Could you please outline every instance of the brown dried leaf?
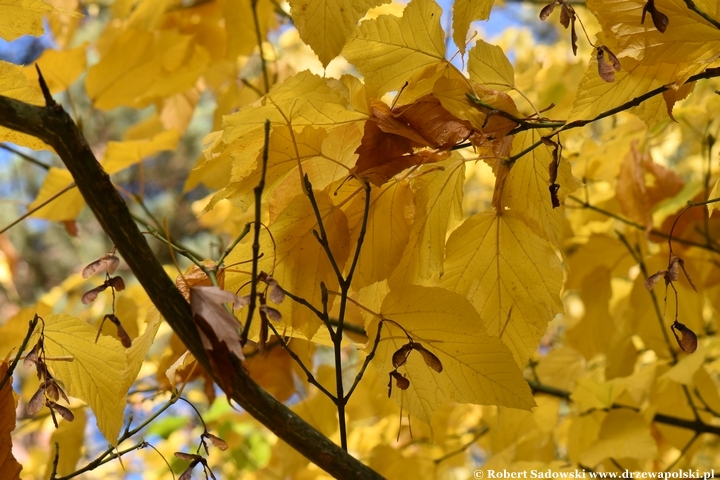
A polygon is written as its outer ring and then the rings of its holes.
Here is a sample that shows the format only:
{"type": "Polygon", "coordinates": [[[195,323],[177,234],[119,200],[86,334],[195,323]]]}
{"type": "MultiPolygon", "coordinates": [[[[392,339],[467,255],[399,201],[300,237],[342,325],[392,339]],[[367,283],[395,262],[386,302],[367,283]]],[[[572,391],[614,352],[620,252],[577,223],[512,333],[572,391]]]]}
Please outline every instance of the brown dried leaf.
{"type": "MultiPolygon", "coordinates": [[[[210,278],[198,266],[194,265],[186,270],[183,274],[176,277],[176,285],[187,301],[190,299],[190,288],[197,286],[212,286],[213,284],[210,278]]],[[[217,282],[220,288],[224,288],[225,268],[220,267],[216,275],[217,282]]],[[[212,268],[216,265],[212,262],[206,262],[204,265],[208,268],[212,268]]]]}
{"type": "Polygon", "coordinates": [[[226,310],[223,304],[228,303],[241,304],[242,300],[238,296],[214,286],[198,286],[190,289],[190,302],[192,310],[199,328],[201,339],[206,350],[214,350],[216,341],[222,344],[240,359],[244,359],[238,331],[241,325],[237,318],[226,310]]]}
{"type": "Polygon", "coordinates": [[[472,134],[473,128],[470,122],[457,118],[444,108],[437,97],[430,94],[414,101],[413,103],[392,109],[393,116],[405,123],[414,130],[418,132],[425,141],[426,145],[441,149],[448,149],[465,140],[472,134]]]}
{"type": "Polygon", "coordinates": [[[88,278],[94,274],[104,269],[110,274],[113,274],[119,265],[119,258],[112,253],[108,253],[87,265],[82,272],[82,278],[88,278]]]}
{"type": "Polygon", "coordinates": [[[442,372],[443,368],[442,364],[439,358],[434,354],[428,350],[419,343],[416,342],[412,344],[412,348],[417,351],[421,354],[427,366],[439,373],[442,372]]]}
{"type": "Polygon", "coordinates": [[[662,278],[664,278],[666,272],[664,269],[663,271],[659,271],[647,278],[645,282],[644,281],[644,285],[647,290],[651,290],[660,280],[662,278]]]}
{"type": "Polygon", "coordinates": [[[413,347],[414,346],[410,343],[404,345],[393,354],[392,359],[393,367],[397,368],[405,363],[409,354],[413,347]]]}
{"type": "Polygon", "coordinates": [[[220,438],[210,433],[206,433],[205,436],[213,445],[223,451],[227,450],[229,447],[227,443],[228,442],[226,442],[220,438]]]}

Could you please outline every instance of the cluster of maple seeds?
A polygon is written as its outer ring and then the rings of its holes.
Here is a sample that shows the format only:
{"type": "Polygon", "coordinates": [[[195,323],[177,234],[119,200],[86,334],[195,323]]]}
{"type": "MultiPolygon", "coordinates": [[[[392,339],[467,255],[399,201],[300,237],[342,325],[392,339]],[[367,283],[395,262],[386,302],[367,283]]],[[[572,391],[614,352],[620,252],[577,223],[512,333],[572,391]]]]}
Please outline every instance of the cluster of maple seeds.
{"type": "Polygon", "coordinates": [[[399,372],[398,368],[405,364],[411,352],[414,350],[420,353],[426,365],[435,371],[441,373],[443,369],[442,363],[438,357],[423,346],[408,336],[409,341],[392,354],[392,362],[394,369],[389,374],[390,379],[388,385],[388,398],[392,393],[392,380],[395,379],[397,387],[402,390],[408,389],[411,381],[399,372]]]}
{"type": "Polygon", "coordinates": [[[45,406],[49,408],[54,425],[58,428],[57,414],[68,421],[74,421],[74,415],[70,409],[57,403],[61,396],[66,403],[70,403],[63,389],[54,378],[48,369],[45,357],[44,342],[44,334],[41,332],[39,339],[32,349],[26,356],[23,363],[25,368],[28,369],[35,364],[37,374],[40,381],[40,386],[28,403],[26,411],[28,415],[32,416],[36,414],[45,406]]]}
{"type": "Polygon", "coordinates": [[[82,303],[87,305],[94,301],[100,293],[110,287],[113,294],[113,313],[105,315],[98,329],[98,339],[102,328],[102,326],[107,319],[117,327],[117,334],[120,341],[125,348],[130,348],[132,341],[122,325],[119,318],[114,314],[114,308],[115,292],[125,290],[125,285],[124,280],[119,276],[111,277],[119,265],[119,258],[114,254],[114,250],[87,265],[82,272],[82,276],[85,280],[98,272],[106,271],[106,279],[102,284],[86,292],[81,299],[82,303]]]}

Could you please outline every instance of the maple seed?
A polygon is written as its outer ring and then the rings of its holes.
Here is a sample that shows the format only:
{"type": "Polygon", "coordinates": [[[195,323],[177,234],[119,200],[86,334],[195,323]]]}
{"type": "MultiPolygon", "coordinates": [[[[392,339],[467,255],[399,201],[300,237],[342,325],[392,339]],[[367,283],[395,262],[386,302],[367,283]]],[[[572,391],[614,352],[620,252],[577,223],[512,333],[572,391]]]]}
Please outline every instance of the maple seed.
{"type": "Polygon", "coordinates": [[[541,21],[545,21],[552,13],[553,12],[556,5],[560,3],[559,1],[553,1],[542,8],[540,12],[539,17],[541,21]]]}
{"type": "Polygon", "coordinates": [[[403,390],[408,389],[410,385],[410,381],[404,376],[395,370],[392,370],[389,375],[390,377],[388,385],[388,398],[390,398],[392,393],[392,379],[395,378],[397,387],[403,390]]]}
{"type": "Polygon", "coordinates": [[[644,24],[646,12],[650,12],[653,23],[656,29],[662,33],[666,31],[667,27],[669,24],[669,20],[667,16],[661,12],[655,7],[654,0],[648,0],[643,9],[641,20],[641,24],[644,24]]]}
{"type": "Polygon", "coordinates": [[[439,373],[442,372],[443,368],[442,364],[438,357],[434,354],[418,343],[413,343],[412,348],[417,351],[421,354],[427,366],[439,373]]]}
{"type": "Polygon", "coordinates": [[[413,347],[413,343],[409,343],[404,345],[393,354],[392,359],[393,367],[397,368],[405,363],[409,354],[413,347]]]}
{"type": "Polygon", "coordinates": [[[82,277],[85,279],[104,269],[110,274],[114,273],[119,264],[119,258],[112,253],[108,253],[87,265],[82,272],[82,277]]]}
{"type": "Polygon", "coordinates": [[[210,433],[205,433],[204,436],[206,438],[216,447],[223,451],[227,450],[229,448],[227,442],[226,442],[220,438],[210,433]]]}
{"type": "Polygon", "coordinates": [[[676,320],[671,327],[672,330],[678,344],[683,351],[688,353],[692,353],[696,351],[698,344],[697,335],[690,329],[676,320]],[[676,331],[680,332],[681,337],[678,337],[676,331]]]}
{"type": "Polygon", "coordinates": [[[42,385],[36,392],[28,403],[26,410],[27,415],[32,416],[36,414],[41,410],[44,405],[44,395],[45,389],[42,385]]]}
{"type": "Polygon", "coordinates": [[[615,72],[620,71],[621,67],[620,63],[616,56],[605,46],[599,46],[596,53],[598,65],[598,72],[600,77],[607,82],[613,82],[615,78],[615,72]],[[605,53],[607,56],[609,63],[605,61],[605,53]]]}

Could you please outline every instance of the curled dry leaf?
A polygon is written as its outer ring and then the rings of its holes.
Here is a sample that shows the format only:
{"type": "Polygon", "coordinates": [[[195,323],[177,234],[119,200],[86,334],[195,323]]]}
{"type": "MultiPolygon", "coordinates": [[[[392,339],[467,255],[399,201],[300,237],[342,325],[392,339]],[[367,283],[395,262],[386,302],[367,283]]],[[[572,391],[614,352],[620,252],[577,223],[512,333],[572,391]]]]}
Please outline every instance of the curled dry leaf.
{"type": "Polygon", "coordinates": [[[119,265],[119,258],[112,253],[108,253],[87,265],[82,272],[82,277],[86,279],[98,272],[104,269],[110,274],[113,274],[119,265]]]}
{"type": "Polygon", "coordinates": [[[207,433],[203,435],[216,447],[223,451],[227,450],[229,447],[227,443],[228,442],[226,442],[220,438],[210,433],[207,433]]]}
{"type": "Polygon", "coordinates": [[[223,303],[243,304],[243,300],[238,296],[214,286],[198,286],[190,289],[190,304],[197,323],[203,345],[206,350],[214,350],[217,342],[224,344],[227,349],[235,354],[240,360],[244,360],[238,329],[242,327],[238,319],[224,308],[223,303]]]}
{"type": "Polygon", "coordinates": [[[409,343],[404,345],[393,354],[392,359],[392,363],[395,368],[397,368],[405,363],[409,354],[413,347],[413,344],[409,343]]]}
{"type": "Polygon", "coordinates": [[[439,358],[434,354],[418,343],[413,343],[412,348],[417,351],[422,355],[423,359],[427,365],[438,373],[442,372],[443,368],[442,364],[439,358]]]}
{"type": "Polygon", "coordinates": [[[684,352],[691,353],[695,352],[697,350],[698,342],[696,334],[684,325],[676,321],[671,327],[679,346],[684,352]],[[680,336],[679,338],[676,332],[680,332],[680,336]]]}

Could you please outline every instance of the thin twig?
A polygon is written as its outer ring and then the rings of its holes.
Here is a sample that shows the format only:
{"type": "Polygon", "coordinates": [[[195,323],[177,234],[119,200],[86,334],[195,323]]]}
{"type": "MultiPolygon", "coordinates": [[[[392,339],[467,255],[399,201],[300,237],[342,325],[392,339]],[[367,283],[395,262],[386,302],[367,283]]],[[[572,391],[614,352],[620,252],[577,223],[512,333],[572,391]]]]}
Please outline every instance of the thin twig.
{"type": "Polygon", "coordinates": [[[41,161],[36,159],[35,158],[20,151],[4,143],[0,143],[0,148],[1,148],[14,154],[33,164],[46,170],[50,170],[52,166],[41,161]]]}
{"type": "Polygon", "coordinates": [[[58,198],[72,189],[76,187],[75,183],[71,183],[71,184],[61,190],[40,204],[33,208],[29,210],[7,226],[0,230],[0,234],[5,232],[39,210],[58,198]]]}
{"type": "MultiPolygon", "coordinates": [[[[258,184],[254,189],[255,199],[255,209],[254,236],[252,248],[252,266],[250,300],[245,324],[243,328],[240,340],[243,346],[247,341],[253,315],[256,307],[258,266],[260,243],[259,239],[261,226],[262,206],[261,200],[265,184],[265,179],[269,155],[270,120],[266,118],[264,128],[264,145],[262,157],[262,171],[260,180],[258,184]]],[[[255,1],[253,0],[253,11],[255,11],[255,1]]]]}
{"type": "Polygon", "coordinates": [[[257,11],[257,6],[258,0],[251,0],[251,5],[255,29],[255,32],[259,50],[259,54],[261,62],[265,92],[267,94],[269,91],[270,86],[266,62],[263,51],[263,39],[260,27],[257,11]]]}
{"type": "Polygon", "coordinates": [[[37,325],[38,321],[40,317],[36,313],[33,319],[30,320],[28,330],[15,358],[8,368],[3,378],[0,382],[0,390],[3,389],[10,378],[21,358],[23,353],[27,347],[28,344],[37,325]]]}

